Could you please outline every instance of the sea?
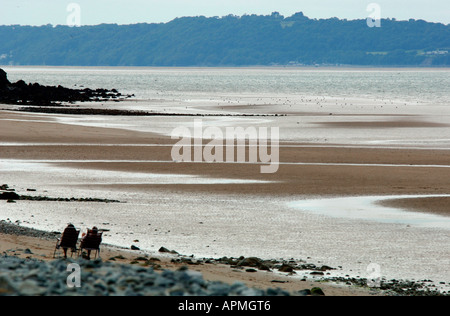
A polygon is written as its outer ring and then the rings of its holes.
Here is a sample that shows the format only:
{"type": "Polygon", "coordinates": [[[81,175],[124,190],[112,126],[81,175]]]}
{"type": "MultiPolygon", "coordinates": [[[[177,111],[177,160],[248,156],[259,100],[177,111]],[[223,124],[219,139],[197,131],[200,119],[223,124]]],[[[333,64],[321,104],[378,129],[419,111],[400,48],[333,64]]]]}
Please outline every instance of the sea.
{"type": "Polygon", "coordinates": [[[393,100],[405,102],[440,105],[450,105],[450,69],[444,68],[293,68],[198,68],[96,67],[29,67],[23,66],[5,67],[10,81],[23,80],[28,83],[35,82],[45,85],[60,85],[70,88],[80,87],[117,89],[124,94],[132,94],[141,99],[170,99],[177,98],[183,100],[200,97],[208,100],[218,96],[245,96],[252,95],[267,96],[312,96],[330,98],[364,98],[372,100],[393,100]]]}

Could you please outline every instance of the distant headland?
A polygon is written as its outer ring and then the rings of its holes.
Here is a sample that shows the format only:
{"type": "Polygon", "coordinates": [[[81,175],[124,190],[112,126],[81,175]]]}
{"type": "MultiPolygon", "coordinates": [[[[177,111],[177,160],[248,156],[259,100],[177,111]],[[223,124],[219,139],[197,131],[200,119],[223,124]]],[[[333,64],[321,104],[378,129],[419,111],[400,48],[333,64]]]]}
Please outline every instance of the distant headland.
{"type": "Polygon", "coordinates": [[[368,23],[367,19],[351,20],[334,18],[322,19],[308,18],[301,11],[287,18],[276,11],[269,15],[229,15],[221,17],[180,17],[166,23],[120,25],[114,24],[105,24],[90,26],[70,27],[66,25],[22,26],[0,26],[0,65],[93,66],[212,67],[270,66],[365,66],[450,67],[450,25],[412,19],[406,20],[382,19],[376,24],[368,23]]]}

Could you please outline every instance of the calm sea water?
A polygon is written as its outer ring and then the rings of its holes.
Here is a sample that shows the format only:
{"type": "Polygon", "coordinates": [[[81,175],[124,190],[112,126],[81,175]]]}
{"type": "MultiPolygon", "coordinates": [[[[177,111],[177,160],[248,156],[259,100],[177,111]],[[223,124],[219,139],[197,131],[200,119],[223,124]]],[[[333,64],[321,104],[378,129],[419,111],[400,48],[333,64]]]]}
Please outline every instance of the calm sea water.
{"type": "Polygon", "coordinates": [[[291,96],[349,97],[391,100],[438,105],[450,105],[450,69],[369,69],[277,68],[101,68],[79,67],[4,67],[10,80],[14,82],[21,79],[27,82],[37,82],[47,85],[60,85],[68,87],[80,87],[116,89],[123,93],[134,94],[140,99],[196,99],[209,98],[215,95],[264,95],[291,96]]]}

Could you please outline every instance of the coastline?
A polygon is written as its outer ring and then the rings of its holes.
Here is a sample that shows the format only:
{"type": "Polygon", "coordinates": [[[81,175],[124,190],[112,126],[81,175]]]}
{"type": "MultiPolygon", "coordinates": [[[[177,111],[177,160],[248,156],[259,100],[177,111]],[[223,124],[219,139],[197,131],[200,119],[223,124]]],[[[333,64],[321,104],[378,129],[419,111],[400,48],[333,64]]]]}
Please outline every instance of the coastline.
{"type": "MultiPolygon", "coordinates": [[[[167,271],[192,271],[199,274],[200,278],[206,282],[216,282],[231,286],[238,284],[242,284],[252,290],[249,295],[256,296],[254,290],[278,296],[333,296],[340,297],[395,296],[440,296],[446,294],[439,291],[427,280],[417,282],[405,280],[382,280],[380,285],[371,285],[370,280],[351,277],[340,278],[323,276],[327,270],[335,269],[327,266],[316,269],[311,269],[316,276],[310,277],[297,277],[299,270],[293,261],[283,262],[271,261],[278,264],[278,270],[254,265],[260,258],[205,258],[201,259],[179,254],[174,251],[162,250],[158,253],[150,253],[136,249],[128,249],[106,244],[101,244],[101,255],[92,263],[88,260],[80,259],[76,255],[69,255],[67,259],[63,259],[61,250],[57,250],[54,258],[56,238],[60,236],[60,232],[47,232],[21,226],[16,224],[0,221],[0,253],[4,260],[10,258],[17,259],[61,265],[67,265],[74,263],[89,267],[100,267],[106,263],[122,271],[121,265],[139,267],[160,273],[167,271]],[[240,265],[239,260],[248,262],[240,265]]],[[[25,292],[7,292],[11,290],[3,284],[0,293],[11,295],[39,296],[45,292],[45,288],[40,286],[42,293],[19,286],[25,292]]],[[[47,287],[54,287],[58,283],[65,282],[65,274],[58,279],[48,282],[47,287]]],[[[92,293],[80,290],[78,294],[73,292],[68,295],[107,295],[109,294],[92,293]]],[[[28,274],[34,275],[31,269],[28,274]]],[[[139,291],[133,295],[140,295],[139,291]]]]}
{"type": "MultiPolygon", "coordinates": [[[[328,296],[376,296],[383,295],[381,290],[356,285],[350,286],[344,283],[309,280],[296,278],[295,273],[268,271],[233,266],[229,264],[216,262],[210,258],[208,263],[202,260],[174,253],[150,253],[138,250],[132,250],[102,243],[100,261],[122,265],[135,265],[154,269],[159,272],[166,270],[175,271],[186,268],[190,270],[200,272],[206,281],[216,281],[230,284],[241,282],[251,288],[266,290],[270,288],[280,289],[296,296],[304,290],[309,290],[313,288],[320,288],[328,296]]],[[[50,262],[61,260],[62,251],[57,251],[55,259],[53,253],[55,249],[56,241],[60,234],[56,232],[46,232],[30,228],[22,227],[16,224],[0,221],[0,252],[1,256],[50,262]]],[[[67,264],[75,260],[79,260],[75,254],[72,258],[69,253],[67,264]]]]}
{"type": "Polygon", "coordinates": [[[328,70],[343,70],[347,69],[352,70],[358,69],[367,70],[404,70],[411,69],[415,71],[418,70],[427,70],[444,69],[448,70],[449,66],[441,65],[418,66],[408,65],[382,65],[378,66],[370,65],[369,66],[363,65],[346,65],[320,65],[314,66],[310,65],[298,66],[281,65],[267,66],[262,65],[248,66],[62,66],[54,65],[56,66],[34,65],[0,65],[4,69],[10,70],[15,68],[20,69],[24,69],[28,68],[33,69],[86,69],[112,70],[131,69],[131,70],[138,69],[175,69],[173,70],[182,69],[290,69],[321,70],[319,69],[328,70]]]}

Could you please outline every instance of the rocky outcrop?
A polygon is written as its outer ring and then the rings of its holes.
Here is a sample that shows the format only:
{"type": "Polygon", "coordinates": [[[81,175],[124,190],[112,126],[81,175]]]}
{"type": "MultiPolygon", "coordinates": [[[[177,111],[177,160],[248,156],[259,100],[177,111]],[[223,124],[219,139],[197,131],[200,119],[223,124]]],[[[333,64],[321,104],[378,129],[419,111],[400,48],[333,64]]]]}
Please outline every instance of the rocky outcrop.
{"type": "Polygon", "coordinates": [[[3,87],[5,87],[11,84],[7,78],[7,73],[2,69],[0,69],[0,88],[3,87]]]}
{"type": "MultiPolygon", "coordinates": [[[[104,199],[96,198],[77,198],[73,197],[69,198],[63,198],[59,197],[57,198],[53,198],[45,196],[40,196],[20,195],[15,192],[15,189],[11,189],[7,184],[0,185],[0,200],[8,200],[9,202],[13,202],[17,200],[34,201],[42,201],[65,202],[87,202],[110,203],[121,203],[117,200],[104,199]]],[[[30,192],[35,192],[37,189],[26,189],[30,192]]]]}
{"type": "Polygon", "coordinates": [[[60,86],[44,86],[37,83],[25,83],[22,79],[13,84],[8,80],[6,72],[2,69],[0,69],[0,103],[10,104],[46,106],[59,105],[62,103],[68,103],[94,101],[102,101],[122,99],[130,97],[130,95],[124,96],[116,90],[99,89],[93,90],[88,88],[82,89],[71,89],[60,86]]]}

